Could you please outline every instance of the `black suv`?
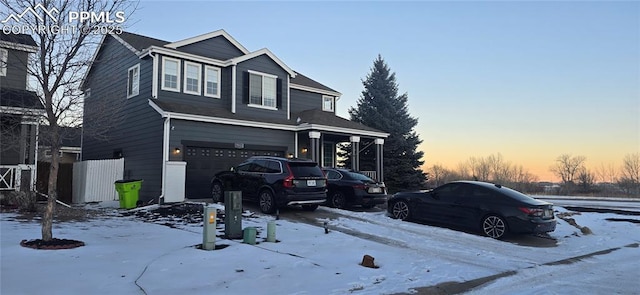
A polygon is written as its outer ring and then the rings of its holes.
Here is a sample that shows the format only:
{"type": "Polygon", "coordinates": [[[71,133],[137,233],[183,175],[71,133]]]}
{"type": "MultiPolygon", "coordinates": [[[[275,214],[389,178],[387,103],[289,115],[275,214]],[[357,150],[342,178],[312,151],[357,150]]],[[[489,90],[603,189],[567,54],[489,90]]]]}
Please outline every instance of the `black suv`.
{"type": "Polygon", "coordinates": [[[211,191],[214,202],[224,201],[224,191],[242,191],[243,200],[257,200],[263,213],[274,213],[277,208],[289,205],[301,205],[304,210],[313,211],[322,203],[326,202],[326,178],[323,172],[315,162],[303,159],[293,159],[265,156],[254,156],[228,171],[224,171],[216,174],[211,181],[211,191]]]}

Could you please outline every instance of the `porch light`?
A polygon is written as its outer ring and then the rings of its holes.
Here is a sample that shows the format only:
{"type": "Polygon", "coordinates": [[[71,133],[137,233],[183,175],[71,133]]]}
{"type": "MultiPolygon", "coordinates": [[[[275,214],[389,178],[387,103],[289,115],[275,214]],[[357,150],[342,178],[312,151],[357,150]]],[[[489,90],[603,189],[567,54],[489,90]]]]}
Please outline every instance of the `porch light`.
{"type": "Polygon", "coordinates": [[[301,153],[306,154],[308,151],[308,149],[306,148],[302,148],[301,151],[301,153]]]}
{"type": "Polygon", "coordinates": [[[177,148],[174,148],[174,154],[178,155],[178,153],[179,155],[181,151],[179,147],[175,147],[177,148]]]}

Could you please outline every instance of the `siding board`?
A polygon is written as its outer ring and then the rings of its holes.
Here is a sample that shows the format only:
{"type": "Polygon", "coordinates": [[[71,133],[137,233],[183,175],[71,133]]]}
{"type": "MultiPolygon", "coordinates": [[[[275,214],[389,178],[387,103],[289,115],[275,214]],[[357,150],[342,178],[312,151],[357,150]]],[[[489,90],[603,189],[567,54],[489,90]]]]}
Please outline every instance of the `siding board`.
{"type": "Polygon", "coordinates": [[[266,55],[261,55],[238,64],[236,73],[238,82],[236,86],[237,95],[238,99],[236,105],[237,114],[258,118],[271,119],[269,118],[283,119],[287,119],[288,110],[286,108],[288,99],[286,90],[281,92],[281,103],[283,107],[278,108],[278,110],[267,110],[248,106],[248,79],[244,78],[249,70],[256,71],[277,76],[279,80],[282,80],[282,89],[286,89],[288,87],[287,80],[288,73],[266,55]]]}
{"type": "Polygon", "coordinates": [[[145,201],[158,197],[161,192],[161,180],[162,150],[163,120],[158,113],[148,105],[148,101],[151,97],[152,62],[151,58],[140,59],[134,54],[111,37],[107,37],[94,65],[90,76],[85,85],[91,89],[91,95],[85,102],[85,111],[82,154],[83,160],[109,159],[113,157],[114,151],[120,149],[125,160],[125,177],[145,180],[139,193],[140,200],[145,201]],[[104,133],[104,138],[98,139],[93,136],[101,127],[92,116],[97,112],[91,110],[102,106],[105,101],[111,101],[115,109],[102,111],[111,111],[121,113],[121,118],[113,122],[108,131],[104,133]],[[140,63],[140,90],[139,95],[126,99],[127,69],[140,63]]]}
{"type": "Polygon", "coordinates": [[[242,51],[238,49],[230,42],[222,36],[219,36],[212,38],[177,48],[181,51],[224,61],[229,59],[243,55],[242,51]]]}

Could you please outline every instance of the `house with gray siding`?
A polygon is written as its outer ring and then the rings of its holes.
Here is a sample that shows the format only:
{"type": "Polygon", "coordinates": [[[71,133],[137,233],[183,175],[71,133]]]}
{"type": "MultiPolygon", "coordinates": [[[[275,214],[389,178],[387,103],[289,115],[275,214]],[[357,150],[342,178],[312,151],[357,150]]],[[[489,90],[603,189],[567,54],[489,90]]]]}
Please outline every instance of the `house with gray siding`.
{"type": "Polygon", "coordinates": [[[382,150],[386,133],[343,118],[336,115],[336,104],[341,96],[339,92],[293,70],[268,49],[248,50],[223,29],[175,42],[171,42],[127,32],[105,36],[94,57],[93,63],[84,80],[85,104],[82,160],[124,158],[126,178],[143,180],[139,199],[162,202],[187,198],[210,198],[210,180],[216,172],[227,170],[254,155],[306,158],[328,167],[336,166],[336,145],[340,143],[352,143],[353,170],[359,170],[360,142],[375,145],[378,156],[375,170],[368,173],[382,181],[382,150]],[[105,123],[95,119],[104,112],[118,113],[119,121],[100,132],[105,123]],[[103,136],[88,136],[97,133],[103,136]]]}
{"type": "Polygon", "coordinates": [[[28,74],[27,67],[30,54],[36,53],[38,49],[35,42],[31,36],[24,34],[6,34],[0,31],[0,192],[13,191],[29,191],[35,188],[37,164],[37,139],[41,118],[45,113],[44,108],[36,93],[28,89],[28,74]]]}

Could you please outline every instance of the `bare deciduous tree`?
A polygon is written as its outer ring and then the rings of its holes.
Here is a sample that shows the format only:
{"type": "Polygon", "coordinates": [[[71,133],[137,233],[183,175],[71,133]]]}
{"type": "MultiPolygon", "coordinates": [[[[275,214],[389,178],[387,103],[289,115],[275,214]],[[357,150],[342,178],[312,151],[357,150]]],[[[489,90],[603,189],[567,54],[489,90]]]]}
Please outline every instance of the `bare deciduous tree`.
{"type": "Polygon", "coordinates": [[[603,183],[613,183],[617,182],[617,178],[618,174],[613,164],[604,165],[606,164],[602,163],[600,163],[602,164],[598,167],[597,167],[595,172],[597,176],[599,181],[603,183]]]}
{"type": "Polygon", "coordinates": [[[578,171],[577,173],[577,177],[579,189],[582,193],[588,193],[592,192],[592,188],[595,183],[595,178],[596,180],[595,174],[590,171],[586,168],[585,167],[581,167],[578,171]]]}
{"type": "MultiPolygon", "coordinates": [[[[137,2],[122,0],[88,0],[78,1],[64,0],[50,1],[34,0],[22,1],[0,0],[3,20],[9,15],[20,16],[18,26],[29,28],[38,48],[36,55],[28,64],[28,74],[34,78],[35,90],[45,108],[46,114],[44,120],[49,126],[49,134],[42,134],[49,138],[51,155],[52,155],[48,182],[48,202],[42,221],[42,240],[48,241],[52,239],[52,221],[57,199],[57,179],[59,163],[60,137],[60,126],[80,126],[82,121],[82,104],[84,96],[81,86],[82,80],[92,61],[92,57],[97,45],[105,33],[117,33],[118,29],[114,27],[114,18],[132,13],[137,8],[137,2]],[[82,13],[94,13],[96,17],[83,18],[77,17],[82,13]],[[24,13],[26,10],[35,13],[24,13]]],[[[123,25],[124,19],[119,19],[118,25],[123,25]]]]}
{"type": "Polygon", "coordinates": [[[451,171],[446,168],[440,164],[434,164],[430,169],[429,174],[431,177],[428,182],[431,186],[436,187],[451,181],[456,180],[457,176],[451,171]]]}
{"type": "Polygon", "coordinates": [[[623,160],[623,165],[621,169],[620,175],[620,179],[618,181],[619,185],[629,194],[640,194],[640,153],[626,154],[623,160]]]}
{"type": "Polygon", "coordinates": [[[561,178],[564,184],[573,184],[577,173],[583,166],[585,161],[586,161],[586,157],[582,156],[573,156],[569,154],[561,154],[556,160],[555,165],[550,168],[550,171],[554,173],[561,178]]]}

